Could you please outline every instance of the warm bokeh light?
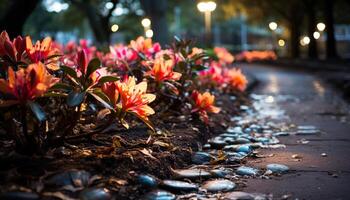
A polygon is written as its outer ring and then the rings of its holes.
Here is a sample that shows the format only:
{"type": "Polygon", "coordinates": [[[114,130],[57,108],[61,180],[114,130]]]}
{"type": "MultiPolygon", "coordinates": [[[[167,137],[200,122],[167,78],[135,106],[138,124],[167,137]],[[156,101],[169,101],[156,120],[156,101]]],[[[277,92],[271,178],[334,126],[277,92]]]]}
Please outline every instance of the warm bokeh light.
{"type": "Polygon", "coordinates": [[[153,31],[150,29],[146,31],[145,34],[147,38],[152,38],[153,36],[153,31]]]}
{"type": "Polygon", "coordinates": [[[321,22],[317,24],[317,29],[322,32],[323,31],[325,30],[326,26],[324,23],[321,22]]]}
{"type": "Polygon", "coordinates": [[[304,36],[300,41],[300,44],[303,46],[305,46],[309,44],[310,42],[310,38],[308,36],[304,36]]]}
{"type": "Polygon", "coordinates": [[[320,38],[321,34],[319,32],[315,31],[313,34],[314,39],[316,39],[316,40],[320,38]]]}
{"type": "Polygon", "coordinates": [[[278,40],[278,45],[281,47],[285,46],[285,41],[283,39],[279,39],[281,40],[278,40]]]}
{"type": "Polygon", "coordinates": [[[270,30],[274,31],[275,30],[277,29],[278,25],[276,22],[270,22],[269,25],[270,30]]]}
{"type": "Polygon", "coordinates": [[[209,2],[201,2],[197,4],[197,7],[200,12],[211,12],[215,10],[216,8],[216,3],[212,1],[207,1],[209,2]]]}
{"type": "Polygon", "coordinates": [[[113,24],[111,27],[111,31],[113,32],[117,32],[119,28],[120,27],[116,24],[113,24]]]}
{"type": "Polygon", "coordinates": [[[150,27],[151,23],[151,20],[147,18],[143,18],[145,19],[142,19],[141,23],[143,27],[150,27]]]}

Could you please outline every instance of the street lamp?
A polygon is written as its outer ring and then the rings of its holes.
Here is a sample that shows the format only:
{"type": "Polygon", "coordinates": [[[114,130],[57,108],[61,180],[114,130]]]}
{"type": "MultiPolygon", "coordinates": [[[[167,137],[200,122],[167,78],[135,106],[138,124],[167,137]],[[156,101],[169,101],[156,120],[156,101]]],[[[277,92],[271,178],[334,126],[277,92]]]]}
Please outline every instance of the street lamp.
{"type": "Polygon", "coordinates": [[[144,28],[145,36],[149,38],[151,38],[153,36],[153,32],[150,28],[151,24],[151,20],[149,18],[145,18],[141,20],[141,23],[144,28]]]}
{"type": "Polygon", "coordinates": [[[274,31],[278,28],[278,24],[275,22],[270,22],[269,25],[270,30],[274,31]]]}
{"type": "Polygon", "coordinates": [[[208,42],[210,40],[211,30],[211,12],[213,12],[216,8],[216,3],[212,1],[207,1],[203,2],[199,2],[197,5],[197,7],[199,11],[204,13],[205,21],[205,28],[206,38],[208,42]]]}
{"type": "Polygon", "coordinates": [[[326,26],[324,23],[321,22],[316,25],[318,30],[321,32],[325,30],[326,26]]]}

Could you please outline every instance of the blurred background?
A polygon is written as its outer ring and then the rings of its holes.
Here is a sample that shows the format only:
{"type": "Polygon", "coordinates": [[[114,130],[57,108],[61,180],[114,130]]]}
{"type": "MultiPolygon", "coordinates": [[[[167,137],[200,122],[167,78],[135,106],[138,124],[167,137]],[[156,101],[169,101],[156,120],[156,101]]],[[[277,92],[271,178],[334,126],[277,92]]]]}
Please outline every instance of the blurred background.
{"type": "Polygon", "coordinates": [[[30,35],[35,39],[39,39],[45,36],[49,36],[62,43],[66,43],[71,40],[78,40],[84,37],[97,46],[106,46],[113,43],[126,42],[140,35],[151,38],[163,44],[170,42],[174,35],[184,38],[196,40],[198,46],[204,47],[211,46],[223,46],[228,48],[233,52],[240,52],[248,50],[274,50],[280,57],[317,59],[350,58],[350,0],[290,0],[286,1],[276,0],[226,0],[206,1],[184,0],[0,0],[0,30],[6,30],[13,37],[20,35],[30,35]]]}

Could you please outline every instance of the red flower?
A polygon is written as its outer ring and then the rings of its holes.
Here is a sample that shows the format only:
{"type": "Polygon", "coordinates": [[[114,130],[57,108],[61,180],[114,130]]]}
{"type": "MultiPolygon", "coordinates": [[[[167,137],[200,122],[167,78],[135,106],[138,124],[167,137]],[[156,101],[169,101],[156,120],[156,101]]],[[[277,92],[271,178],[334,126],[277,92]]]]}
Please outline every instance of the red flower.
{"type": "Polygon", "coordinates": [[[173,70],[174,65],[174,61],[172,59],[166,60],[162,58],[161,58],[154,60],[153,68],[145,74],[154,78],[157,82],[168,81],[176,81],[180,79],[181,77],[181,73],[175,72],[173,70]]]}
{"type": "Polygon", "coordinates": [[[6,31],[3,31],[0,35],[0,55],[3,59],[8,65],[14,63],[21,61],[23,52],[24,52],[25,48],[25,42],[21,36],[19,36],[16,38],[11,42],[11,41],[6,31]]]}
{"type": "Polygon", "coordinates": [[[118,87],[118,82],[106,82],[108,83],[104,83],[101,88],[102,90],[106,95],[109,99],[113,106],[116,107],[119,96],[118,87]]]}
{"type": "Polygon", "coordinates": [[[0,92],[9,95],[13,98],[10,100],[1,101],[0,105],[4,106],[16,104],[20,103],[22,104],[26,102],[34,99],[41,96],[51,87],[59,81],[59,79],[54,77],[47,72],[46,68],[41,62],[29,65],[26,69],[21,68],[16,72],[9,66],[8,73],[8,80],[0,79],[0,92]]]}
{"type": "Polygon", "coordinates": [[[204,122],[208,123],[208,112],[213,113],[219,113],[221,109],[215,106],[214,107],[215,96],[212,95],[208,92],[206,92],[202,94],[195,90],[195,91],[192,92],[192,97],[194,101],[194,109],[192,109],[192,112],[198,112],[200,116],[203,120],[204,122]]]}

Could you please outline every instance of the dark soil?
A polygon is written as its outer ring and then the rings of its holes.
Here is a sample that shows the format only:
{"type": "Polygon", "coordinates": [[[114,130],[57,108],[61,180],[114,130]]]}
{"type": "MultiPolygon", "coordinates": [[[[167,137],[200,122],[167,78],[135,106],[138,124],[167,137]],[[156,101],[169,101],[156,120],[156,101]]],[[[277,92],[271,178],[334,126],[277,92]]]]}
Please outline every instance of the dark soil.
{"type": "Polygon", "coordinates": [[[192,152],[197,150],[200,145],[215,134],[223,132],[230,125],[230,117],[238,114],[240,105],[250,104],[244,94],[228,94],[217,95],[217,104],[222,110],[218,115],[211,115],[211,122],[208,126],[192,116],[168,116],[158,120],[152,119],[157,128],[156,134],[152,134],[145,126],[139,124],[134,128],[127,130],[117,127],[107,132],[97,134],[87,138],[73,140],[59,147],[50,149],[42,155],[26,156],[14,152],[14,143],[6,137],[3,130],[0,134],[0,193],[11,191],[37,192],[44,199],[57,199],[59,193],[76,199],[82,189],[88,187],[104,187],[108,189],[119,199],[137,199],[146,192],[136,183],[136,175],[141,174],[150,174],[163,179],[172,177],[171,169],[183,168],[190,164],[192,152]],[[79,189],[69,188],[64,189],[48,184],[48,180],[55,174],[71,170],[85,170],[91,174],[87,184],[77,184],[84,186],[79,189]],[[234,102],[229,98],[233,95],[237,98],[234,102]]]}

